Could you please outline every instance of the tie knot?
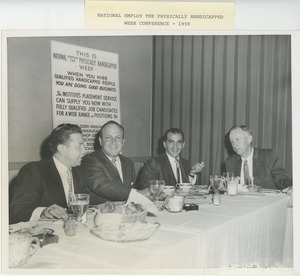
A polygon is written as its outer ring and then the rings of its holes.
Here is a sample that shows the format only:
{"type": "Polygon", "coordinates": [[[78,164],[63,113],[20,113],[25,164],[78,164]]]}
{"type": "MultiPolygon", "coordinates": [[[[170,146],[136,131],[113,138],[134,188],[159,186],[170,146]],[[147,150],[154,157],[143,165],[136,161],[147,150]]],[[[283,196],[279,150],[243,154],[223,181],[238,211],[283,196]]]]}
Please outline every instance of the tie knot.
{"type": "Polygon", "coordinates": [[[117,167],[116,164],[117,159],[115,158],[111,158],[111,161],[114,166],[117,167]]]}
{"type": "Polygon", "coordinates": [[[179,160],[177,159],[175,159],[176,167],[179,167],[179,160]]]}

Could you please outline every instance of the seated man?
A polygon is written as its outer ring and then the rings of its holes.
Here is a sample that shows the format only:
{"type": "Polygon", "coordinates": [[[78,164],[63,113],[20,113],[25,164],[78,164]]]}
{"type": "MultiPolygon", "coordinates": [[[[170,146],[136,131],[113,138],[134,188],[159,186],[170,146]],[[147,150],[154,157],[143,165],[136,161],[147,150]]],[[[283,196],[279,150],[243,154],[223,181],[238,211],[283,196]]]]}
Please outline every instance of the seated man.
{"type": "Polygon", "coordinates": [[[284,168],[276,152],[271,149],[264,149],[254,148],[252,145],[253,138],[250,129],[245,126],[234,126],[229,132],[229,136],[232,147],[236,154],[228,157],[225,163],[226,165],[226,171],[240,177],[241,184],[246,184],[253,177],[257,180],[255,184],[264,188],[273,189],[278,189],[282,190],[292,186],[292,179],[291,177],[284,168]]]}
{"type": "MultiPolygon", "coordinates": [[[[132,190],[135,179],[135,170],[133,162],[131,160],[120,154],[123,148],[125,142],[124,135],[124,127],[114,121],[109,121],[102,126],[99,135],[99,140],[101,148],[87,155],[83,158],[81,167],[86,183],[87,187],[90,191],[90,204],[99,204],[108,201],[123,201],[127,200],[131,192],[137,192],[134,188],[132,190]]],[[[149,193],[146,189],[145,191],[138,191],[144,195],[149,195],[149,193]]]]}
{"type": "Polygon", "coordinates": [[[85,153],[82,131],[77,125],[67,124],[62,124],[55,128],[52,132],[49,139],[49,145],[53,155],[50,159],[30,163],[22,167],[18,175],[16,185],[14,189],[9,209],[10,223],[16,223],[21,221],[25,221],[42,218],[44,219],[51,218],[62,218],[67,216],[67,204],[70,193],[79,193],[84,191],[80,175],[77,168],[71,168],[81,165],[81,160],[85,153]]]}
{"type": "Polygon", "coordinates": [[[201,172],[204,166],[204,162],[197,163],[191,168],[189,161],[179,156],[185,144],[183,131],[177,128],[172,128],[167,130],[164,134],[163,139],[163,145],[165,149],[165,153],[158,156],[150,159],[146,161],[145,165],[142,170],[140,179],[138,182],[138,188],[143,189],[149,187],[149,180],[165,180],[165,185],[172,186],[176,186],[177,183],[184,183],[189,182],[195,185],[197,178],[197,173],[201,172]]]}

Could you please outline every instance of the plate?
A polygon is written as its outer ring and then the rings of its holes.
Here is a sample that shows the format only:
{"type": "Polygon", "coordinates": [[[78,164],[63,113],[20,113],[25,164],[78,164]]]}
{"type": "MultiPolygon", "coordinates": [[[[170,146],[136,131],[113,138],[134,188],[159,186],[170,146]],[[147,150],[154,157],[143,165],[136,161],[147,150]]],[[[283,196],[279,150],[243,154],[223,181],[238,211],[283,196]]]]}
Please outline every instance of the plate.
{"type": "Polygon", "coordinates": [[[243,196],[244,195],[248,196],[246,195],[255,196],[265,196],[265,194],[261,192],[255,192],[257,191],[250,192],[252,191],[246,192],[239,191],[238,194],[239,195],[243,196]]]}
{"type": "Polygon", "coordinates": [[[156,231],[160,225],[159,223],[138,222],[136,223],[125,223],[120,225],[112,224],[102,224],[98,226],[94,226],[90,231],[90,233],[102,239],[107,241],[122,242],[128,242],[141,241],[149,239],[156,231]]]}
{"type": "Polygon", "coordinates": [[[259,192],[264,193],[266,193],[277,194],[282,192],[280,190],[272,189],[265,189],[261,188],[260,187],[259,192]]]}

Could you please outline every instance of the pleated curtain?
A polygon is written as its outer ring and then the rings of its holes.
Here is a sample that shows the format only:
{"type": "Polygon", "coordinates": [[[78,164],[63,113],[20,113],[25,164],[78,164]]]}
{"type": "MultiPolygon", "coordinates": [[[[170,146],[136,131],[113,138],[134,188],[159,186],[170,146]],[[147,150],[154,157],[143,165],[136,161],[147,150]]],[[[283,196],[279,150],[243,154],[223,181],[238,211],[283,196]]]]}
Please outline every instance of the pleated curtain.
{"type": "Polygon", "coordinates": [[[155,156],[161,152],[161,137],[166,129],[173,127],[181,128],[185,135],[185,147],[181,155],[194,163],[203,160],[206,166],[199,178],[199,184],[208,184],[209,174],[221,174],[224,170],[224,160],[233,153],[228,138],[228,132],[231,126],[245,124],[251,128],[255,147],[276,149],[279,154],[287,170],[292,174],[292,141],[291,78],[291,37],[287,35],[247,35],[209,36],[154,36],[154,46],[152,128],[152,155],[155,156]]]}

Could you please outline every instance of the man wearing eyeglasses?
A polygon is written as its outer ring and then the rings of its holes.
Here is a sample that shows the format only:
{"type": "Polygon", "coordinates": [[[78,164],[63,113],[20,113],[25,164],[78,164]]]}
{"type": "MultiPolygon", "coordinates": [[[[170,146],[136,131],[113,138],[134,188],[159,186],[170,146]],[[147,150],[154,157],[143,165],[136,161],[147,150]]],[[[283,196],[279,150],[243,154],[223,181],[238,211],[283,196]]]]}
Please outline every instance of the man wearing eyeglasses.
{"type": "Polygon", "coordinates": [[[250,178],[255,177],[256,179],[256,185],[269,189],[276,189],[283,190],[292,186],[292,178],[285,169],[276,152],[271,149],[264,149],[254,148],[252,144],[253,139],[251,131],[247,126],[242,125],[240,126],[236,126],[230,129],[229,133],[229,137],[232,147],[236,154],[233,155],[226,159],[226,171],[235,175],[241,177],[241,184],[248,184],[250,178]]]}
{"type": "MultiPolygon", "coordinates": [[[[81,168],[85,177],[86,184],[90,192],[90,204],[99,204],[108,201],[126,201],[131,193],[136,192],[133,186],[135,179],[135,172],[134,163],[128,158],[122,155],[121,152],[125,143],[124,132],[124,127],[114,121],[109,121],[102,126],[99,135],[99,141],[101,148],[87,155],[83,158],[81,168]]],[[[143,195],[149,195],[148,189],[144,191],[137,191],[143,195]]]]}

